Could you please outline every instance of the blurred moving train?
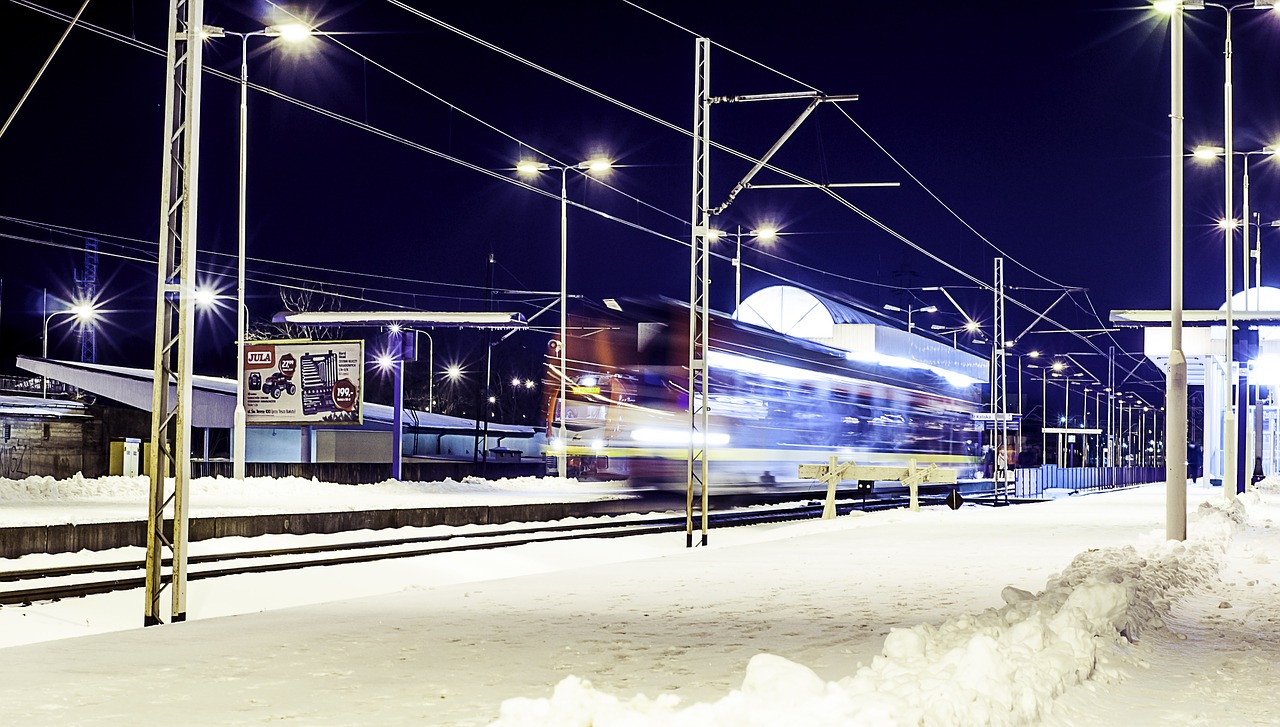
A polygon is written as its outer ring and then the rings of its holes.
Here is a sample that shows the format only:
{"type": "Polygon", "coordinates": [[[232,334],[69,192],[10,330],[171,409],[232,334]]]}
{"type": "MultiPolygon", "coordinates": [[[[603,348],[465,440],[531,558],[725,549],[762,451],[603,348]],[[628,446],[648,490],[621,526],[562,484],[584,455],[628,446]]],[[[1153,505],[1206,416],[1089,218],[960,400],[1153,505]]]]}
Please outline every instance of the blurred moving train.
{"type": "MultiPolygon", "coordinates": [[[[971,375],[871,351],[855,352],[788,335],[714,314],[709,329],[708,431],[706,437],[710,491],[812,489],[813,482],[798,479],[799,464],[825,462],[832,454],[863,464],[906,466],[908,460],[955,469],[960,481],[981,476],[982,431],[971,415],[981,410],[981,381],[971,375]]],[[[688,414],[688,306],[671,301],[609,301],[609,307],[570,317],[571,338],[567,356],[566,401],[561,402],[559,341],[552,341],[547,355],[544,388],[548,472],[555,475],[562,448],[567,476],[587,480],[629,480],[634,487],[684,490],[690,437],[688,414]],[[562,415],[567,441],[560,441],[562,415]]],[[[891,328],[877,328],[902,340],[909,337],[951,351],[950,347],[891,328]]],[[[957,351],[972,363],[985,364],[981,358],[957,351]]]]}

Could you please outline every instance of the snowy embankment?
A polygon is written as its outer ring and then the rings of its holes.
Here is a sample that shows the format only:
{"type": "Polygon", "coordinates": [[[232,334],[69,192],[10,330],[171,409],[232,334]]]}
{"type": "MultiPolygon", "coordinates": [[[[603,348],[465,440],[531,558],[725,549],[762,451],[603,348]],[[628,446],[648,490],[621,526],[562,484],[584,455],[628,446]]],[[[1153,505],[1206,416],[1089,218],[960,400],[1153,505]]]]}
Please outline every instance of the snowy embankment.
{"type": "Polygon", "coordinates": [[[681,706],[674,695],[622,698],[596,690],[588,680],[571,675],[560,682],[549,699],[516,698],[504,701],[496,727],[530,727],[540,725],[740,727],[746,725],[804,724],[810,727],[916,725],[1015,725],[1029,723],[1045,713],[1054,698],[1085,680],[1118,680],[1118,664],[1130,660],[1127,647],[1147,629],[1160,629],[1175,599],[1217,575],[1233,533],[1246,519],[1246,504],[1259,501],[1256,493],[1242,496],[1231,506],[1205,503],[1189,517],[1189,538],[1181,543],[1152,536],[1148,545],[1090,550],[1081,554],[1038,595],[1007,586],[1002,593],[1006,606],[933,624],[891,630],[879,656],[849,677],[827,683],[807,667],[771,654],[759,654],[749,661],[741,687],[716,702],[681,706]]]}
{"type": "MultiPolygon", "coordinates": [[[[461,481],[405,482],[390,480],[375,484],[343,485],[296,477],[251,477],[240,480],[222,477],[193,478],[188,495],[192,516],[201,517],[271,513],[321,512],[469,505],[489,499],[506,503],[542,502],[552,497],[555,501],[596,500],[627,493],[585,486],[572,479],[524,477],[489,480],[467,477],[461,481]]],[[[77,475],[67,479],[33,476],[18,480],[0,478],[0,506],[15,505],[22,507],[0,507],[0,526],[33,525],[67,522],[98,522],[145,519],[150,482],[148,477],[110,476],[90,479],[77,475]]]]}

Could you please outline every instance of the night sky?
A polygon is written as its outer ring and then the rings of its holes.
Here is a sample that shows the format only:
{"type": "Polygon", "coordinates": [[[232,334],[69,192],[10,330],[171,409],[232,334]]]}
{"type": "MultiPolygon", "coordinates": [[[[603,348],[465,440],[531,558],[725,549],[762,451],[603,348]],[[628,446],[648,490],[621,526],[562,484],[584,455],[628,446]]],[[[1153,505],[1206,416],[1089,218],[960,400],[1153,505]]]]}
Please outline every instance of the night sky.
{"type": "MultiPolygon", "coordinates": [[[[570,172],[569,198],[624,222],[572,208],[569,213],[570,293],[592,298],[661,295],[687,300],[691,138],[601,99],[414,14],[407,6],[682,129],[691,127],[695,33],[712,38],[712,95],[818,90],[861,97],[854,103],[822,105],[780,152],[773,163],[819,183],[902,182],[901,188],[848,188],[840,194],[871,217],[967,274],[990,282],[993,258],[1003,253],[1010,295],[1039,311],[1057,300],[1063,287],[1081,287],[1048,315],[1072,330],[1098,329],[1112,309],[1168,308],[1168,21],[1139,2],[866,2],[839,3],[639,2],[650,14],[618,0],[549,3],[370,1],[287,6],[337,36],[312,39],[310,53],[264,37],[250,39],[249,81],[385,132],[388,138],[250,90],[248,233],[251,320],[256,326],[282,307],[279,285],[340,293],[312,299],[349,309],[482,310],[490,253],[497,308],[532,315],[558,291],[558,172],[531,181],[545,196],[506,182],[520,157],[569,164],[603,153],[618,165],[603,185],[570,172]],[[421,146],[494,172],[492,176],[421,150],[421,146]]],[[[42,289],[56,311],[71,297],[85,235],[100,240],[99,293],[107,320],[98,337],[99,363],[150,366],[158,218],[164,59],[122,41],[75,29],[0,142],[0,373],[12,373],[15,354],[39,355],[42,289]]],[[[727,230],[776,223],[785,234],[767,250],[746,243],[744,293],[787,280],[871,306],[939,306],[918,325],[964,323],[944,296],[921,288],[945,285],[964,309],[989,326],[993,296],[814,189],[744,191],[716,222],[727,230]]],[[[200,268],[210,284],[235,295],[238,84],[212,74],[204,76],[199,219],[200,268]]],[[[1273,70],[1280,61],[1280,14],[1242,9],[1234,14],[1235,148],[1252,152],[1280,138],[1280,99],[1273,70]]],[[[1186,306],[1214,309],[1223,303],[1222,166],[1187,164],[1186,306]]],[[[0,110],[8,116],[66,26],[33,7],[74,14],[80,0],[0,0],[0,110]]],[[[1212,9],[1188,16],[1186,145],[1222,144],[1223,12],[1212,9]]],[[[802,110],[803,100],[714,106],[712,140],[748,154],[763,154],[802,110]]],[[[91,2],[83,20],[148,45],[162,47],[167,2],[91,2]]],[[[234,305],[198,319],[197,372],[231,376],[234,359],[234,305]]],[[[272,21],[272,3],[206,0],[207,23],[240,32],[272,21]]],[[[1275,163],[1252,157],[1253,208],[1267,222],[1280,216],[1275,163]]],[[[1015,350],[1091,354],[1092,346],[1041,321],[1015,350]]],[[[721,151],[711,157],[712,204],[720,203],[749,164],[721,151]]],[[[229,37],[205,44],[207,68],[238,76],[240,41],[229,37]]],[[[437,336],[436,365],[477,355],[478,333],[437,336]]],[[[511,361],[538,361],[547,331],[516,334],[499,347],[511,361]]],[[[733,307],[733,272],[727,257],[713,261],[712,302],[719,310],[733,307]]],[[[1150,365],[1140,367],[1123,386],[1159,403],[1164,385],[1150,365]]],[[[50,357],[79,357],[65,316],[50,326],[50,357]]],[[[1089,339],[1098,348],[1141,353],[1141,333],[1128,330],[1089,339]]],[[[1271,227],[1263,232],[1263,282],[1271,283],[1280,258],[1271,227]]],[[[1007,334],[1020,333],[1035,316],[1009,303],[1007,334]]],[[[1083,354],[1075,359],[1105,380],[1104,358],[1083,354]]],[[[555,310],[531,321],[533,328],[557,326],[555,310]]],[[[1137,359],[1120,358],[1121,378],[1137,359]]],[[[787,181],[766,171],[757,182],[787,181]]]]}

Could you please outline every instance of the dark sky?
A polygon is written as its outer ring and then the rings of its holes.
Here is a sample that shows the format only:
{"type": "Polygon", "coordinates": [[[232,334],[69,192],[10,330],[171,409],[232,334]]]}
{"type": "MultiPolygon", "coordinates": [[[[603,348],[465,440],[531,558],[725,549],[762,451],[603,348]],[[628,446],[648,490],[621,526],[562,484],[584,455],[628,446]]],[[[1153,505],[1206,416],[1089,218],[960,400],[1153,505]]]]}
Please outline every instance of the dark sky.
{"type": "MultiPolygon", "coordinates": [[[[843,190],[846,200],[946,263],[989,282],[995,255],[1003,254],[1012,295],[1037,310],[1051,305],[1064,285],[1085,288],[1049,311],[1050,318],[1074,329],[1096,329],[1113,308],[1168,308],[1168,41],[1166,21],[1138,2],[866,2],[839,3],[639,2],[662,20],[617,0],[530,3],[405,1],[408,6],[683,129],[691,126],[694,33],[711,37],[713,95],[787,92],[811,87],[861,100],[815,112],[777,156],[776,164],[818,182],[902,182],[902,187],[843,190]]],[[[691,139],[383,1],[289,5],[340,36],[316,39],[310,55],[261,38],[250,39],[250,81],[504,176],[522,155],[571,162],[605,152],[619,165],[608,181],[631,199],[571,173],[569,198],[632,225],[570,209],[570,292],[596,298],[659,294],[687,299],[688,261],[688,241],[691,139]]],[[[533,314],[558,287],[558,173],[533,182],[553,196],[539,195],[415,148],[250,90],[248,214],[252,320],[264,320],[281,307],[278,284],[338,292],[344,308],[482,309],[489,253],[498,290],[543,292],[500,295],[497,307],[533,314]]],[[[154,254],[157,239],[164,59],[115,39],[75,29],[0,142],[1,366],[10,371],[15,353],[39,354],[43,288],[56,311],[70,297],[86,233],[100,241],[99,293],[109,314],[98,339],[99,362],[150,366],[156,271],[140,260],[154,254]]],[[[942,325],[962,322],[945,297],[920,288],[946,285],[964,308],[989,325],[993,296],[815,190],[746,190],[719,220],[722,228],[776,222],[786,235],[765,255],[747,246],[746,265],[870,305],[937,305],[942,325]]],[[[232,295],[236,238],[237,83],[207,74],[203,98],[199,223],[200,266],[212,283],[232,295]]],[[[1280,61],[1280,15],[1244,10],[1234,14],[1236,148],[1255,151],[1280,136],[1274,69],[1280,61]]],[[[1212,222],[1222,214],[1222,167],[1187,167],[1186,302],[1189,308],[1218,307],[1224,295],[1222,240],[1212,222]]],[[[1187,144],[1221,143],[1223,13],[1210,10],[1191,15],[1187,35],[1187,144]]],[[[0,111],[9,114],[66,25],[23,0],[0,0],[0,111]]],[[[801,111],[803,101],[714,106],[711,137],[747,154],[762,154],[801,111]]],[[[162,46],[167,2],[91,2],[84,20],[149,45],[162,46]]],[[[228,376],[233,366],[233,307],[221,317],[201,317],[196,369],[228,376]]],[[[271,3],[206,0],[207,23],[247,32],[271,20],[271,3]]],[[[1265,221],[1280,217],[1275,170],[1254,157],[1253,201],[1265,221]]],[[[746,163],[720,151],[711,157],[713,205],[740,179],[746,163]]],[[[1088,344],[1062,333],[1032,333],[1018,351],[1089,352],[1088,344]]],[[[237,75],[240,40],[228,37],[205,45],[207,68],[237,75]]],[[[713,304],[731,308],[734,278],[728,260],[713,261],[713,304]]],[[[53,319],[50,356],[77,357],[65,318],[53,319]]],[[[1138,332],[1091,338],[1095,345],[1139,353],[1138,332]]],[[[541,352],[546,336],[532,331],[510,339],[513,352],[541,352]]],[[[1020,333],[1035,316],[1009,304],[1008,334],[1020,333]]],[[[80,0],[39,0],[39,6],[70,14],[80,0]]],[[[748,268],[745,292],[778,281],[748,268]]],[[[1078,356],[1096,378],[1106,376],[1101,357],[1078,356]]],[[[1280,257],[1264,251],[1264,283],[1280,257]]],[[[471,343],[445,335],[460,356],[471,343]]],[[[554,310],[533,324],[555,326],[554,310]]],[[[1142,392],[1158,401],[1162,385],[1142,392]]],[[[766,171],[758,182],[785,181],[766,171]]]]}

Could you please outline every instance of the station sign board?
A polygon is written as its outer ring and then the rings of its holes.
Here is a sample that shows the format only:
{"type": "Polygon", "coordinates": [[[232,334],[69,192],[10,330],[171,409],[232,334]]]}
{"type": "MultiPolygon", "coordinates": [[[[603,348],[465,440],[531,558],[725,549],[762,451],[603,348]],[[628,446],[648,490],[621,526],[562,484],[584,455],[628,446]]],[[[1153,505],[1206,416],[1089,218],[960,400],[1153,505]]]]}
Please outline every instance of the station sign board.
{"type": "Polygon", "coordinates": [[[263,341],[246,344],[244,355],[244,387],[246,423],[252,425],[310,424],[361,424],[363,415],[364,341],[292,341],[263,341]]]}

